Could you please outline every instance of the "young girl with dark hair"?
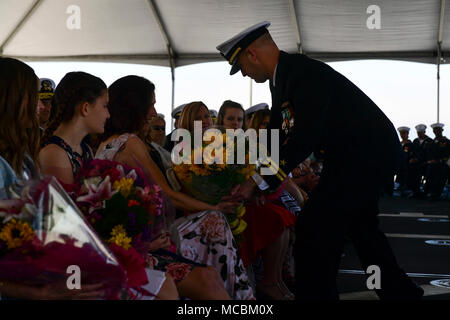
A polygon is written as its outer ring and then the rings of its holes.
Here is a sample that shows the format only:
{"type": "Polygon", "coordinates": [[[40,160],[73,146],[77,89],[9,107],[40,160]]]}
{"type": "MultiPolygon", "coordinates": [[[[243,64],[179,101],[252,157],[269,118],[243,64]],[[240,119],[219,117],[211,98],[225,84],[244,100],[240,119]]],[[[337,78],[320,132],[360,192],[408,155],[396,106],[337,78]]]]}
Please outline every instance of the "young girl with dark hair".
{"type": "Polygon", "coordinates": [[[108,98],[106,84],[99,78],[84,72],[70,72],[64,76],[56,88],[53,100],[53,107],[49,124],[44,132],[41,143],[42,147],[39,156],[43,175],[52,175],[56,177],[62,182],[68,184],[73,183],[78,171],[84,162],[93,158],[92,150],[84,139],[90,134],[103,133],[105,123],[109,115],[107,106],[108,98]]]}

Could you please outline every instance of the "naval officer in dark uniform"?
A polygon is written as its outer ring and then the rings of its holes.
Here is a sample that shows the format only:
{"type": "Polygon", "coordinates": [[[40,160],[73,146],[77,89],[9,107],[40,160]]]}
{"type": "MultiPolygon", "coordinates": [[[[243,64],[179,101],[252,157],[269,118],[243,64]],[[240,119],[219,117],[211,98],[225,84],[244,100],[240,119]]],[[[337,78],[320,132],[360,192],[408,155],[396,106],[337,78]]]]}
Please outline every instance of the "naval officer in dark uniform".
{"type": "Polygon", "coordinates": [[[248,76],[260,83],[270,80],[272,103],[270,129],[280,129],[280,162],[275,175],[263,176],[272,191],[277,189],[288,174],[314,151],[323,150],[323,169],[319,183],[297,220],[295,256],[296,262],[296,299],[339,299],[336,280],[343,248],[344,235],[348,235],[354,244],[364,269],[371,265],[377,265],[381,271],[381,288],[376,292],[381,299],[420,299],[424,291],[415,285],[398,265],[387,239],[378,226],[378,200],[382,192],[392,193],[394,175],[401,159],[401,147],[394,127],[387,117],[365,94],[346,78],[324,63],[309,58],[301,54],[289,54],[279,50],[267,30],[270,23],[262,22],[245,30],[217,47],[224,58],[232,65],[231,74],[241,71],[243,76],[248,76]]]}

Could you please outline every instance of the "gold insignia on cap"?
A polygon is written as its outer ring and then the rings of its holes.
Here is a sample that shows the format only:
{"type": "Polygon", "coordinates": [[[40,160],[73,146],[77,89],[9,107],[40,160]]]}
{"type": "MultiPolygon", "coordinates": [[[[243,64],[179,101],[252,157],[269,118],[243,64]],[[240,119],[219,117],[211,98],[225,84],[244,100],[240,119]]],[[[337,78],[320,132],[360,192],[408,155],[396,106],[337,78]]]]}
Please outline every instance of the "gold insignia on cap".
{"type": "Polygon", "coordinates": [[[234,52],[230,58],[229,61],[230,64],[233,64],[233,61],[237,54],[241,51],[241,47],[238,47],[234,52]]]}

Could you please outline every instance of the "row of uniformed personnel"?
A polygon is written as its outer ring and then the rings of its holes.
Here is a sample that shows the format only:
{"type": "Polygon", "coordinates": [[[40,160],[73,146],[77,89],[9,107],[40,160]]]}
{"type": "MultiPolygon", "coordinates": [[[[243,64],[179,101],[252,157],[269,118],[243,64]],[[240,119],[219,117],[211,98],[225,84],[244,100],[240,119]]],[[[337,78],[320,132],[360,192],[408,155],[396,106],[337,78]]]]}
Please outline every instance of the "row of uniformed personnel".
{"type": "Polygon", "coordinates": [[[410,190],[413,192],[412,196],[417,197],[425,195],[431,199],[439,199],[450,174],[449,160],[450,156],[450,140],[443,136],[443,130],[444,124],[440,123],[435,123],[431,125],[435,136],[434,140],[426,135],[426,125],[420,124],[415,127],[418,137],[412,141],[408,139],[410,128],[406,127],[401,127],[397,128],[400,134],[403,150],[402,169],[397,178],[401,191],[410,190]],[[424,191],[425,192],[421,193],[420,186],[423,179],[425,180],[424,191]]]}

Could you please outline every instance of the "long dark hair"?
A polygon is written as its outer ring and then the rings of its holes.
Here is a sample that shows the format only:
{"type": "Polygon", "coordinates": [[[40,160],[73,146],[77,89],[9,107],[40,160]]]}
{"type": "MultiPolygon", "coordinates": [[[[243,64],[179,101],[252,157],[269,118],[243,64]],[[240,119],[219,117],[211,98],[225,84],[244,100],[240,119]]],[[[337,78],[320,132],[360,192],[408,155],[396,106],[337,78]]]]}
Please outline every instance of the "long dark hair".
{"type": "Polygon", "coordinates": [[[246,116],[245,111],[241,104],[238,103],[231,100],[227,100],[222,103],[222,104],[219,110],[218,115],[216,121],[216,125],[220,125],[221,127],[224,123],[224,120],[226,112],[228,109],[233,108],[242,110],[243,114],[243,122],[242,129],[245,130],[247,129],[246,124],[246,116]]]}
{"type": "Polygon", "coordinates": [[[102,140],[105,140],[112,135],[117,134],[140,132],[144,126],[147,120],[146,118],[153,100],[155,87],[153,83],[147,79],[139,76],[129,75],[116,80],[108,89],[109,99],[108,108],[110,113],[110,117],[105,124],[105,131],[102,140]]]}
{"type": "Polygon", "coordinates": [[[54,96],[52,100],[52,110],[49,121],[49,124],[44,132],[41,143],[41,146],[51,137],[60,124],[71,120],[74,116],[76,107],[85,102],[92,103],[103,94],[107,88],[105,83],[99,78],[88,73],[82,72],[68,72],[61,80],[57,87],[56,87],[54,96]]]}
{"type": "Polygon", "coordinates": [[[18,176],[22,176],[23,163],[27,152],[37,166],[38,163],[39,139],[40,132],[36,114],[37,113],[38,91],[38,79],[33,69],[24,63],[16,59],[0,57],[0,154],[11,166],[18,176]]]}

